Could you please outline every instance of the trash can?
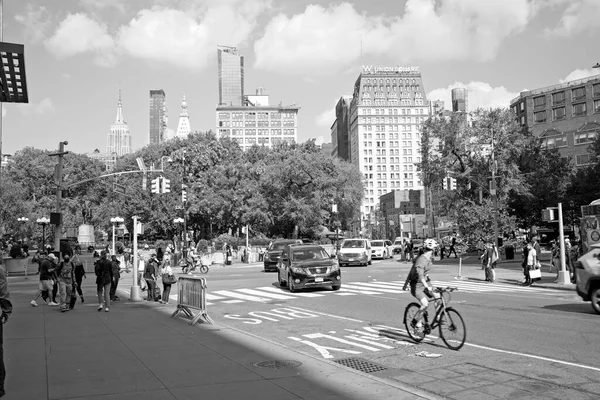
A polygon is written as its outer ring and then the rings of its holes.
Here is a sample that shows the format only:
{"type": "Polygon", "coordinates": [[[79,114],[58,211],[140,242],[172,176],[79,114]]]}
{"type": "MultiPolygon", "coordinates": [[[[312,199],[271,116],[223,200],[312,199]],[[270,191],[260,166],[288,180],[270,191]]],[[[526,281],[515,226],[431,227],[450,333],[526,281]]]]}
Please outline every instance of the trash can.
{"type": "Polygon", "coordinates": [[[505,249],[506,258],[507,260],[511,260],[514,259],[514,247],[512,246],[506,246],[505,249]]]}

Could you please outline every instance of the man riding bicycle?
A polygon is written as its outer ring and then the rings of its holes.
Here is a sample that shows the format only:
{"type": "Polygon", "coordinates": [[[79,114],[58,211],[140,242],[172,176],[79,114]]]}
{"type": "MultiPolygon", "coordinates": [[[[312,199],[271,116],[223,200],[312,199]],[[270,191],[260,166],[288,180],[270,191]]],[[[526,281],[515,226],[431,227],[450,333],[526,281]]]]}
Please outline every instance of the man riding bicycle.
{"type": "Polygon", "coordinates": [[[414,316],[417,320],[415,332],[423,332],[423,314],[429,304],[428,298],[437,298],[441,295],[433,292],[433,288],[429,283],[430,280],[428,274],[432,266],[432,258],[437,244],[434,239],[426,239],[423,244],[422,248],[423,252],[415,261],[408,275],[403,288],[405,291],[410,283],[411,294],[420,302],[421,306],[419,312],[414,316]]]}

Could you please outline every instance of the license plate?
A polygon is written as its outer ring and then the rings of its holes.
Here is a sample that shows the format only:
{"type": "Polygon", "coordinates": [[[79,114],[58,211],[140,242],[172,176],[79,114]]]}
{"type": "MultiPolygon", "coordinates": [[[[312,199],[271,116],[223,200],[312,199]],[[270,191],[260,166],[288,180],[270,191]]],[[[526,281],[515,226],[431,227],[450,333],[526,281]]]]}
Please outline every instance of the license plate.
{"type": "Polygon", "coordinates": [[[316,277],[315,280],[315,282],[323,282],[323,278],[321,277],[316,277]]]}
{"type": "Polygon", "coordinates": [[[349,261],[354,261],[354,258],[349,258],[349,261]]]}

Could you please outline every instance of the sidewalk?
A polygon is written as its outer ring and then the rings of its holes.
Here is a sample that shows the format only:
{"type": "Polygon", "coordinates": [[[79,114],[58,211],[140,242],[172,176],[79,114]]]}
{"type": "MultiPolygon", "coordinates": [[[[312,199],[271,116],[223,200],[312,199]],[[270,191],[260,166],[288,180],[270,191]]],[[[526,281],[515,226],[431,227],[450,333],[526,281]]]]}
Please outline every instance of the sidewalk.
{"type": "MultiPolygon", "coordinates": [[[[83,286],[86,303],[77,302],[75,309],[67,313],[60,313],[56,307],[48,307],[40,301],[38,308],[29,305],[38,283],[38,276],[30,276],[27,280],[22,276],[8,277],[14,311],[4,328],[4,355],[7,371],[5,399],[138,400],[255,399],[266,400],[311,399],[316,400],[367,399],[436,399],[434,395],[330,362],[303,354],[220,325],[202,325],[190,326],[185,318],[169,318],[176,305],[128,301],[124,292],[120,293],[122,300],[114,303],[108,312],[98,312],[93,276],[89,275],[83,286]]],[[[131,274],[124,274],[122,283],[128,291],[131,280],[131,274]]]]}

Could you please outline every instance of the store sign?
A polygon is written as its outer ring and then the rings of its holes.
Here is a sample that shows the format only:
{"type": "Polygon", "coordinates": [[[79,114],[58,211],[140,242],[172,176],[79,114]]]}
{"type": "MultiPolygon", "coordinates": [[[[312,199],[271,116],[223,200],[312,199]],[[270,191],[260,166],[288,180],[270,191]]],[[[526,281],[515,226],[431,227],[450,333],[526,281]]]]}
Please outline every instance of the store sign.
{"type": "Polygon", "coordinates": [[[388,66],[383,67],[373,66],[372,65],[368,66],[363,65],[362,69],[363,73],[368,74],[393,74],[410,73],[414,74],[415,73],[419,73],[419,67],[410,67],[396,66],[392,67],[388,66]]]}

